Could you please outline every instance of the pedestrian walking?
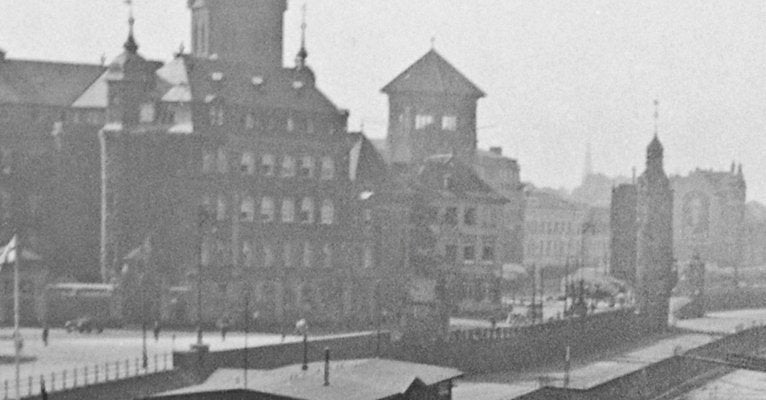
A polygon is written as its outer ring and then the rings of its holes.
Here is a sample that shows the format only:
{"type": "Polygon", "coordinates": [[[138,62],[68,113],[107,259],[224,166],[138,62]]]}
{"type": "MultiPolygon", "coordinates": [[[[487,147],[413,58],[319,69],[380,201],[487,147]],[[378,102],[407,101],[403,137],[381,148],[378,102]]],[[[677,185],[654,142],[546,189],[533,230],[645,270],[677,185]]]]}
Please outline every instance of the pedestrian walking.
{"type": "Polygon", "coordinates": [[[42,341],[47,348],[49,336],[49,327],[46,325],[44,325],[42,332],[42,341]]]}
{"type": "Polygon", "coordinates": [[[155,340],[156,343],[159,339],[161,329],[159,321],[155,320],[153,328],[153,333],[155,340]]]}
{"type": "Polygon", "coordinates": [[[491,316],[490,319],[491,329],[494,330],[496,328],[497,322],[495,317],[493,316],[491,316]]]}
{"type": "Polygon", "coordinates": [[[222,319],[220,325],[221,335],[222,341],[225,341],[226,335],[228,331],[228,322],[226,319],[222,319]]]}

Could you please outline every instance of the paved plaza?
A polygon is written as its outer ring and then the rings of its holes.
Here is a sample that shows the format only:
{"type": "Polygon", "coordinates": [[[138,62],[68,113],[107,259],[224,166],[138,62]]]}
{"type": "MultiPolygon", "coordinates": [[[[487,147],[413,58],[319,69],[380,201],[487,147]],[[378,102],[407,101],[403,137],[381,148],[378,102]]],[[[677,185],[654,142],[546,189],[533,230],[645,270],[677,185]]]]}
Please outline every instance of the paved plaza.
{"type": "MultiPolygon", "coordinates": [[[[41,329],[23,328],[22,332],[24,343],[22,353],[25,358],[34,359],[21,364],[21,373],[24,390],[26,390],[28,376],[37,377],[44,375],[49,386],[51,373],[55,373],[54,385],[60,386],[62,381],[62,372],[66,370],[66,378],[70,386],[73,382],[73,370],[77,368],[80,381],[82,383],[84,368],[88,367],[89,381],[96,379],[93,375],[97,365],[102,380],[105,367],[109,370],[110,378],[115,376],[115,368],[120,368],[120,375],[124,377],[126,360],[131,375],[135,374],[136,360],[140,360],[142,355],[142,335],[140,330],[106,330],[100,334],[67,333],[64,329],[54,329],[50,330],[49,345],[45,347],[41,338],[41,329]]],[[[147,336],[147,350],[149,357],[149,371],[153,371],[155,359],[159,370],[172,366],[172,350],[187,350],[196,340],[196,333],[192,332],[166,331],[162,332],[158,341],[154,340],[151,330],[147,336]]],[[[219,332],[205,332],[203,339],[212,351],[244,347],[245,339],[243,332],[230,332],[223,341],[219,332]]],[[[0,331],[0,356],[5,361],[12,361],[13,355],[12,329],[3,327],[0,331]]],[[[248,346],[257,346],[276,343],[280,343],[283,339],[281,335],[258,333],[250,333],[247,338],[248,346]]],[[[15,369],[12,362],[0,363],[0,386],[7,380],[14,381],[15,369]]],[[[283,341],[299,341],[301,337],[288,335],[283,341]]]]}

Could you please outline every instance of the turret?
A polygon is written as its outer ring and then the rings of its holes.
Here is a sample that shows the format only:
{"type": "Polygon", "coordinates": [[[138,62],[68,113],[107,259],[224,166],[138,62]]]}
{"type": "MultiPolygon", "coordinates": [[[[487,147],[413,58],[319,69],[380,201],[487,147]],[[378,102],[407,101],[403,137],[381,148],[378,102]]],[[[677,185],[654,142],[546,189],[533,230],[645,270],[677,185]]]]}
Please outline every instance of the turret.
{"type": "Polygon", "coordinates": [[[154,73],[159,65],[144,59],[138,52],[138,45],[134,37],[133,30],[134,21],[132,15],[129,21],[130,27],[128,37],[124,45],[124,52],[109,64],[106,78],[108,87],[107,124],[113,128],[118,127],[127,128],[137,125],[140,121],[141,108],[147,101],[148,95],[154,88],[155,79],[154,73]]]}

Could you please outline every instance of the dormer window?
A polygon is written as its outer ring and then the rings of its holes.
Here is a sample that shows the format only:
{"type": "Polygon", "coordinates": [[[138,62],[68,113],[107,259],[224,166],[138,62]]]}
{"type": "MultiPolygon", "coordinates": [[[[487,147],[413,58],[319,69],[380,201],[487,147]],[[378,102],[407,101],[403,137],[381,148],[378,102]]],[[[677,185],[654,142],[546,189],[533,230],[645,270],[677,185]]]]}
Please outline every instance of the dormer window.
{"type": "Polygon", "coordinates": [[[139,121],[142,123],[149,123],[154,122],[156,112],[154,103],[144,103],[140,105],[139,121]]]}

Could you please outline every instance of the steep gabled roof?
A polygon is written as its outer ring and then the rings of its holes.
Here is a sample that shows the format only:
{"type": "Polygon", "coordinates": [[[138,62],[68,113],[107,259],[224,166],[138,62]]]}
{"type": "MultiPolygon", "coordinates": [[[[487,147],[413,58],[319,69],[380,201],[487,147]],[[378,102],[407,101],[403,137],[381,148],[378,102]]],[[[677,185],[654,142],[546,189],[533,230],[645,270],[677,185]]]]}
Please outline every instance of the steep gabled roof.
{"type": "Polygon", "coordinates": [[[80,94],[103,73],[105,67],[87,64],[77,64],[37,61],[5,59],[0,61],[0,103],[31,104],[65,107],[71,105],[80,94]]]}
{"type": "MultiPolygon", "coordinates": [[[[251,65],[196,57],[181,54],[157,70],[157,98],[167,102],[194,102],[203,103],[217,97],[227,103],[267,109],[288,109],[298,111],[322,113],[338,113],[342,112],[313,84],[313,79],[307,79],[306,75],[298,73],[293,69],[285,68],[265,74],[251,65]]],[[[75,107],[106,107],[107,95],[106,73],[75,102],[75,107]]]]}
{"type": "Polygon", "coordinates": [[[477,98],[484,97],[485,93],[480,89],[433,49],[431,50],[384,87],[381,91],[387,94],[409,92],[415,93],[448,94],[458,95],[477,98]]]}
{"type": "Polygon", "coordinates": [[[478,176],[473,168],[461,162],[453,155],[436,155],[424,160],[417,174],[416,180],[422,187],[434,192],[440,193],[441,196],[448,196],[460,198],[480,199],[486,201],[500,203],[505,203],[509,201],[498,193],[478,176]]]}
{"type": "Polygon", "coordinates": [[[265,73],[248,64],[229,62],[184,56],[192,98],[196,101],[204,101],[211,96],[219,97],[228,103],[273,109],[288,109],[300,111],[323,113],[337,113],[342,112],[322,92],[315,87],[311,79],[293,69],[287,68],[265,73]],[[260,82],[257,86],[254,81],[260,82]]]}

